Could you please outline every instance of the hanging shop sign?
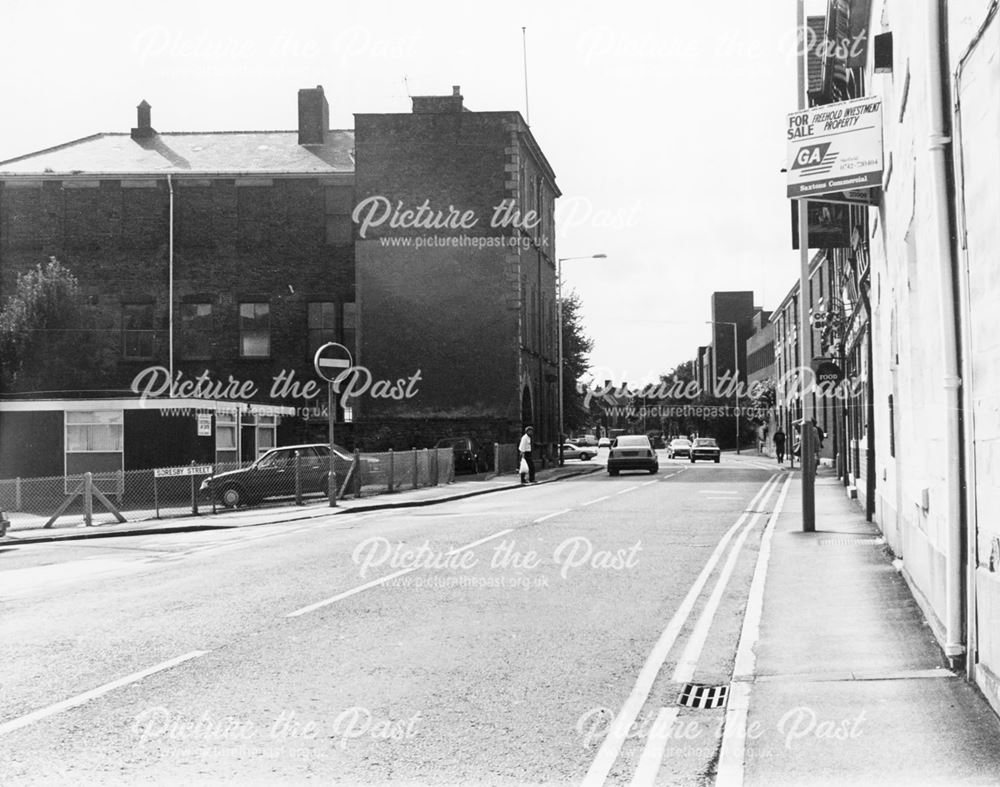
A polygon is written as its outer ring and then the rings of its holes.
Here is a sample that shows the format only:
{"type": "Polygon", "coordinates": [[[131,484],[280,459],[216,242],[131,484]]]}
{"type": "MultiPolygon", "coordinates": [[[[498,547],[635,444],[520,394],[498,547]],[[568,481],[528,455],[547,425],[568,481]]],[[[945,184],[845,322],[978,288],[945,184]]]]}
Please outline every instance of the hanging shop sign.
{"type": "Polygon", "coordinates": [[[882,102],[880,97],[865,97],[843,102],[818,106],[789,114],[787,128],[787,197],[795,199],[813,198],[821,195],[842,193],[881,186],[883,170],[882,102]]]}

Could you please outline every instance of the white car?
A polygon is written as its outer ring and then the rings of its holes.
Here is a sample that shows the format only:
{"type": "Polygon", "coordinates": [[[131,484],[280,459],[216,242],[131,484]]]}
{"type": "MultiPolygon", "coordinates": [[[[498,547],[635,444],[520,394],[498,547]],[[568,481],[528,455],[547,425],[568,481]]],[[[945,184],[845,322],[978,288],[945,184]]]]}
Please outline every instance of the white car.
{"type": "Polygon", "coordinates": [[[577,459],[584,461],[588,461],[597,453],[592,449],[582,446],[578,446],[570,444],[563,444],[563,460],[577,459]]]}
{"type": "Polygon", "coordinates": [[[598,448],[611,448],[611,440],[606,437],[601,437],[598,442],[598,448]]]}

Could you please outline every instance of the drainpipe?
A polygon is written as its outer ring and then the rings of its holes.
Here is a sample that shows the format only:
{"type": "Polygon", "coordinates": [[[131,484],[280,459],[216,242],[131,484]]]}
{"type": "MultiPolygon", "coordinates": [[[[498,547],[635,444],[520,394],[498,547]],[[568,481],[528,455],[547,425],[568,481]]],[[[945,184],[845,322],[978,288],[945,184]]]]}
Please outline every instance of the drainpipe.
{"type": "Polygon", "coordinates": [[[957,289],[954,276],[956,265],[951,236],[949,173],[950,138],[945,121],[946,73],[942,65],[947,52],[947,42],[943,33],[942,3],[938,0],[928,0],[926,54],[928,69],[927,79],[929,124],[928,147],[931,159],[930,175],[935,223],[934,250],[939,278],[938,285],[942,347],[942,383],[945,394],[945,453],[942,463],[945,475],[945,515],[947,539],[946,567],[945,654],[950,660],[959,660],[964,654],[964,563],[963,540],[965,521],[961,499],[962,489],[961,380],[959,373],[959,335],[956,320],[957,289]]]}
{"type": "Polygon", "coordinates": [[[174,365],[174,193],[171,176],[168,172],[167,179],[169,195],[169,227],[168,260],[169,279],[168,286],[168,360],[170,380],[169,397],[173,397],[174,365]]]}

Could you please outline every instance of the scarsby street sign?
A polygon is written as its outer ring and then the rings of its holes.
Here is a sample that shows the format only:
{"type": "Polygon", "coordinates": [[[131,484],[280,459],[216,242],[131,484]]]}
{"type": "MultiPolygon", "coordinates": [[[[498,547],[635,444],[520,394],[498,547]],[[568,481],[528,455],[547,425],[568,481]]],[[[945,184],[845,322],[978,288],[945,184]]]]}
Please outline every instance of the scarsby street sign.
{"type": "Polygon", "coordinates": [[[789,114],[787,128],[787,196],[794,200],[881,186],[883,170],[882,105],[880,97],[865,97],[848,101],[814,107],[789,114]]]}
{"type": "Polygon", "coordinates": [[[210,475],[214,473],[213,465],[190,465],[178,467],[153,469],[155,478],[187,476],[210,475]]]}

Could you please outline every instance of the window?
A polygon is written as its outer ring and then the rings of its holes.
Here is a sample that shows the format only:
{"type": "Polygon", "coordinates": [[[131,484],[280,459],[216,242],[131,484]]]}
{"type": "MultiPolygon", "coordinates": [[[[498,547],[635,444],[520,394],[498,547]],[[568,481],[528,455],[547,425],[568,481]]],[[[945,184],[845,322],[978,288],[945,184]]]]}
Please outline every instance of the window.
{"type": "Polygon", "coordinates": [[[123,354],[125,358],[134,359],[151,359],[154,355],[155,346],[154,317],[154,307],[152,303],[141,304],[123,304],[123,354]]]}
{"type": "Polygon", "coordinates": [[[216,414],[216,463],[229,463],[236,462],[238,457],[237,450],[237,414],[235,410],[225,411],[220,409],[216,414]]]}
{"type": "Polygon", "coordinates": [[[212,309],[212,303],[183,303],[180,307],[180,352],[181,358],[190,360],[197,359],[206,359],[211,357],[210,349],[213,332],[212,309]]]}
{"type": "Polygon", "coordinates": [[[353,188],[348,186],[332,186],[325,189],[325,222],[326,244],[331,245],[342,245],[351,244],[353,237],[353,227],[351,217],[353,206],[353,188]]]}
{"type": "Polygon", "coordinates": [[[343,323],[342,336],[342,343],[350,350],[352,358],[356,363],[357,359],[357,314],[356,305],[353,301],[342,304],[342,319],[343,323]]]}
{"type": "Polygon", "coordinates": [[[336,304],[332,302],[309,302],[308,307],[308,325],[309,343],[308,347],[309,359],[313,358],[317,349],[325,343],[335,342],[337,338],[336,331],[336,304]]]}
{"type": "Polygon", "coordinates": [[[240,304],[240,356],[247,358],[266,358],[270,356],[270,323],[269,304],[262,302],[245,302],[240,304]]]}
{"type": "Polygon", "coordinates": [[[66,411],[66,449],[67,453],[92,452],[119,452],[123,450],[123,411],[66,411]]]}
{"type": "Polygon", "coordinates": [[[277,416],[258,416],[256,428],[257,446],[258,455],[263,454],[275,447],[276,441],[276,436],[277,416]]]}

